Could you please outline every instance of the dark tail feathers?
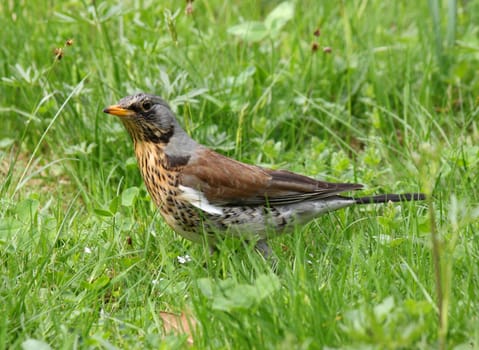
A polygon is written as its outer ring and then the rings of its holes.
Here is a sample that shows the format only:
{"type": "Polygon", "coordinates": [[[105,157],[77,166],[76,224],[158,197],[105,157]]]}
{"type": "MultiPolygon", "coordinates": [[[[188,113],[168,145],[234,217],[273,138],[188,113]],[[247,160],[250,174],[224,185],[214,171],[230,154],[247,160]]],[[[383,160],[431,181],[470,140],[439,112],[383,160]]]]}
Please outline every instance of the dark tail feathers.
{"type": "Polygon", "coordinates": [[[390,202],[412,201],[425,200],[426,196],[421,193],[407,193],[403,194],[385,194],[373,196],[359,197],[361,198],[355,198],[356,203],[359,204],[385,203],[390,202]]]}

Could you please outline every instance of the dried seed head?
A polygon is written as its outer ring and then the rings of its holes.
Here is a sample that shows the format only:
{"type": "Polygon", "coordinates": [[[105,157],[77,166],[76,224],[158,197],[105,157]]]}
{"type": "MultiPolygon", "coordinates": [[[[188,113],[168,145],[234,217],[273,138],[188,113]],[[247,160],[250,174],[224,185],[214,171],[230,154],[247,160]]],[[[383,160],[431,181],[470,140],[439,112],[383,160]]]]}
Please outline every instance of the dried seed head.
{"type": "Polygon", "coordinates": [[[61,48],[55,48],[53,52],[55,56],[56,61],[57,60],[61,60],[63,58],[64,54],[64,50],[61,48]]]}
{"type": "Polygon", "coordinates": [[[193,12],[193,1],[195,0],[187,0],[187,4],[185,10],[185,14],[187,15],[191,15],[193,12]]]}
{"type": "Polygon", "coordinates": [[[328,54],[332,52],[332,48],[330,47],[324,47],[323,50],[324,53],[328,53],[328,54]]]}
{"type": "Polygon", "coordinates": [[[319,44],[317,42],[313,42],[311,48],[311,49],[313,53],[317,51],[319,48],[319,44]]]}
{"type": "Polygon", "coordinates": [[[74,42],[74,40],[72,39],[68,39],[65,44],[65,46],[72,46],[74,42]]]}
{"type": "Polygon", "coordinates": [[[319,28],[318,28],[314,31],[313,35],[317,37],[319,37],[321,33],[319,28]]]}

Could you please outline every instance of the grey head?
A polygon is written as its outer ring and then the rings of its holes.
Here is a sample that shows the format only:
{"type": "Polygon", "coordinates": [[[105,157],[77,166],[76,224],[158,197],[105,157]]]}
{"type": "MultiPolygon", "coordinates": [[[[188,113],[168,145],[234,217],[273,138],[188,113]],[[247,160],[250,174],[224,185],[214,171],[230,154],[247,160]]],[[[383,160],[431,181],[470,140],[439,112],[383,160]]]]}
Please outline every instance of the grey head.
{"type": "Polygon", "coordinates": [[[104,112],[118,116],[121,120],[134,141],[135,142],[147,142],[167,144],[175,138],[185,139],[189,138],[177,121],[172,111],[166,101],[159,97],[154,95],[143,93],[139,93],[134,95],[124,97],[117,104],[104,109],[104,112]]]}

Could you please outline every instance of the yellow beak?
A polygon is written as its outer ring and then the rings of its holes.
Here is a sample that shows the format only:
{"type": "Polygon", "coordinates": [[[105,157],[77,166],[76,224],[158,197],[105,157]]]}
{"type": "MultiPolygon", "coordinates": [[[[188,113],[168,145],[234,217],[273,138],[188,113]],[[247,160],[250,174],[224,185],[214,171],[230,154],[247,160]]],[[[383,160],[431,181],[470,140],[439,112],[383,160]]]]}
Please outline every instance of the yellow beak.
{"type": "Polygon", "coordinates": [[[119,105],[113,105],[104,109],[103,112],[106,113],[121,117],[130,116],[136,115],[135,114],[135,112],[131,110],[127,109],[124,108],[119,105]]]}

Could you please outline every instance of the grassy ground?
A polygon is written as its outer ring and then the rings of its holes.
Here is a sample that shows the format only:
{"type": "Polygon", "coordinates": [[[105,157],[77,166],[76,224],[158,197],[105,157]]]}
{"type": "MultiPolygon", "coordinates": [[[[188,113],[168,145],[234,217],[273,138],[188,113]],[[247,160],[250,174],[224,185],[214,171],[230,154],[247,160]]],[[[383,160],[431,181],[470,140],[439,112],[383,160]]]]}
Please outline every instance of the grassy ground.
{"type": "Polygon", "coordinates": [[[192,15],[185,15],[185,1],[86,2],[73,0],[47,3],[12,1],[1,2],[2,44],[0,50],[0,348],[147,348],[216,348],[297,349],[335,348],[376,349],[432,348],[471,349],[479,347],[479,153],[478,108],[479,74],[479,1],[384,2],[380,0],[331,2],[311,0],[281,5],[275,1],[194,1],[192,15]],[[236,242],[225,242],[219,253],[210,257],[204,247],[185,241],[168,228],[156,212],[137,170],[130,139],[118,121],[100,111],[127,94],[139,91],[153,92],[169,100],[188,132],[201,142],[242,161],[296,171],[325,180],[368,183],[367,193],[423,191],[434,195],[429,202],[355,208],[333,213],[272,242],[276,258],[274,269],[251,249],[236,242]],[[172,313],[191,326],[190,336],[178,333],[172,313]]]}

